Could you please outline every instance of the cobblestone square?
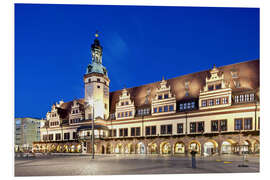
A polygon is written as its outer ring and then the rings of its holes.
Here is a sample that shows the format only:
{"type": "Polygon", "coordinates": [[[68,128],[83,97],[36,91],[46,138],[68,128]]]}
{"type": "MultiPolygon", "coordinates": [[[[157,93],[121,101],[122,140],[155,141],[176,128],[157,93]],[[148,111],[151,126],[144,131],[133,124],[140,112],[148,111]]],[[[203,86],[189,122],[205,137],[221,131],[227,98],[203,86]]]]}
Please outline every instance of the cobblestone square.
{"type": "Polygon", "coordinates": [[[150,174],[176,174],[199,173],[255,173],[259,172],[259,157],[248,157],[248,161],[245,162],[249,167],[239,167],[237,166],[243,164],[242,157],[240,156],[205,157],[197,157],[197,169],[191,169],[191,161],[190,157],[164,156],[142,155],[112,155],[114,156],[97,155],[93,161],[90,155],[75,155],[71,156],[65,155],[61,156],[57,155],[52,155],[50,156],[46,156],[23,158],[15,158],[15,176],[62,176],[85,175],[127,175],[150,174]]]}

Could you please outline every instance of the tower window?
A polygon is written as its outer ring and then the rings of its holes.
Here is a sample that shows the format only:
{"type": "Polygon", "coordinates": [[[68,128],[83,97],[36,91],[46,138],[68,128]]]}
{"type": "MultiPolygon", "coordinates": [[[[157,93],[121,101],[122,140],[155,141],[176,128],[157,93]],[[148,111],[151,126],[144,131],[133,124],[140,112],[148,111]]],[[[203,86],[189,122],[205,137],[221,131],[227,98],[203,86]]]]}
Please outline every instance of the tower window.
{"type": "Polygon", "coordinates": [[[100,82],[100,80],[101,79],[97,78],[97,82],[100,82]]]}
{"type": "Polygon", "coordinates": [[[88,80],[89,84],[91,81],[90,77],[88,80]]]}
{"type": "Polygon", "coordinates": [[[98,88],[100,88],[99,84],[97,87],[98,88]]]}

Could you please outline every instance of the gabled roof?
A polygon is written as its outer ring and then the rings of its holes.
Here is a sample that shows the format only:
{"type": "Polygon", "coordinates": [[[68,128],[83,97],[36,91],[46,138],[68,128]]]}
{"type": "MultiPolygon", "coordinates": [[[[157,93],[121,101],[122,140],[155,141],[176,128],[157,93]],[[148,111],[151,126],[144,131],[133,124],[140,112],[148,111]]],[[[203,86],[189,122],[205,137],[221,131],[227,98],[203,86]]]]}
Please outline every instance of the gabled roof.
{"type": "MultiPolygon", "coordinates": [[[[218,67],[217,66],[218,70],[224,73],[224,78],[227,83],[229,83],[233,91],[237,92],[240,90],[255,90],[259,88],[259,79],[260,81],[259,72],[259,60],[253,60],[235,64],[218,67]],[[241,85],[240,89],[235,87],[231,73],[231,71],[237,71],[241,85]]],[[[188,99],[194,99],[199,97],[199,93],[205,84],[205,79],[210,76],[210,69],[203,71],[189,74],[173,78],[167,80],[167,86],[170,85],[172,93],[175,95],[177,101],[188,99]],[[185,95],[185,83],[187,80],[189,83],[189,95],[187,98],[185,95]]],[[[148,88],[151,90],[149,98],[149,101],[154,98],[156,93],[156,89],[160,87],[160,81],[140,86],[131,88],[127,88],[128,92],[130,93],[131,99],[136,107],[141,107],[145,106],[145,100],[147,93],[148,88]]],[[[122,93],[122,90],[118,90],[110,93],[110,111],[111,113],[115,112],[116,103],[119,101],[119,97],[122,93]]],[[[63,103],[60,107],[63,111],[70,112],[73,101],[63,103]]],[[[84,99],[75,99],[82,105],[84,105],[84,99]]],[[[67,113],[62,112],[64,117],[67,113]]]]}
{"type": "MultiPolygon", "coordinates": [[[[231,71],[237,71],[240,80],[241,88],[248,90],[249,89],[257,89],[259,86],[259,60],[251,60],[253,61],[248,61],[235,64],[218,67],[218,70],[224,73],[225,82],[229,83],[233,91],[239,89],[235,87],[231,73],[231,71]]],[[[177,101],[182,100],[186,98],[185,93],[185,82],[189,80],[189,97],[190,99],[199,97],[199,93],[205,84],[205,79],[210,76],[210,69],[203,71],[189,74],[170,79],[167,80],[167,86],[170,85],[172,93],[175,95],[177,101]]],[[[131,98],[134,102],[135,106],[140,106],[144,105],[147,89],[151,88],[151,91],[149,99],[151,100],[155,96],[157,87],[160,87],[160,81],[144,85],[138,87],[128,88],[127,89],[131,96],[131,98]]],[[[115,112],[115,106],[118,101],[121,94],[122,90],[118,90],[110,93],[110,112],[115,112]]]]}

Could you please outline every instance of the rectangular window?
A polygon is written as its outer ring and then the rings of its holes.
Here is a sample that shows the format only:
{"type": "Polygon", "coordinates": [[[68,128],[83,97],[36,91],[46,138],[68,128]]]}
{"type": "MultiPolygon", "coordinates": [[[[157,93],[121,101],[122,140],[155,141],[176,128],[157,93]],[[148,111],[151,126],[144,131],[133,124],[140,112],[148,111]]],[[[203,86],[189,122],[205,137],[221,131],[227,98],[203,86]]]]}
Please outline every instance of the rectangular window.
{"type": "Polygon", "coordinates": [[[250,94],[250,101],[254,101],[255,97],[254,99],[254,94],[250,94]]]}
{"type": "Polygon", "coordinates": [[[235,119],[235,130],[242,130],[243,129],[242,124],[242,119],[235,119]]]}
{"type": "Polygon", "coordinates": [[[193,122],[191,123],[190,124],[190,132],[192,133],[196,132],[196,124],[197,123],[193,122]]]}
{"type": "Polygon", "coordinates": [[[168,112],[168,106],[164,106],[164,112],[168,112]]]}
{"type": "Polygon", "coordinates": [[[164,99],[168,99],[168,94],[165,94],[164,97],[164,99]]]}
{"type": "Polygon", "coordinates": [[[179,109],[182,110],[183,110],[183,104],[179,104],[179,109]]]}
{"type": "Polygon", "coordinates": [[[223,104],[227,104],[228,102],[227,97],[223,97],[225,98],[222,98],[222,102],[223,104]]]}
{"type": "Polygon", "coordinates": [[[53,140],[53,136],[55,136],[53,134],[49,134],[49,140],[53,140]]]}
{"type": "Polygon", "coordinates": [[[167,125],[167,134],[172,134],[172,125],[167,125]]]}
{"type": "Polygon", "coordinates": [[[169,106],[169,111],[173,111],[174,110],[174,106],[172,105],[169,106]]]}
{"type": "Polygon", "coordinates": [[[209,106],[213,106],[214,105],[214,101],[215,100],[211,99],[209,101],[209,106]]]}
{"type": "Polygon", "coordinates": [[[211,121],[211,131],[218,131],[218,121],[214,120],[216,121],[211,121]]]}
{"type": "Polygon", "coordinates": [[[220,120],[220,131],[227,131],[227,120],[220,120]]]}
{"type": "Polygon", "coordinates": [[[101,79],[97,78],[97,82],[100,82],[100,80],[101,79]]]}
{"type": "Polygon", "coordinates": [[[135,136],[135,128],[131,128],[131,136],[135,136]]]}
{"type": "Polygon", "coordinates": [[[64,138],[65,140],[69,140],[70,138],[70,133],[64,133],[64,138]]]}
{"type": "Polygon", "coordinates": [[[62,134],[58,133],[56,135],[56,140],[61,140],[61,135],[62,134]]]}
{"type": "Polygon", "coordinates": [[[245,101],[248,102],[249,100],[249,94],[245,94],[245,101]]]}
{"type": "Polygon", "coordinates": [[[183,133],[183,123],[179,123],[181,124],[177,124],[177,133],[183,133]]]}
{"type": "Polygon", "coordinates": [[[146,135],[150,135],[150,126],[147,126],[146,129],[146,135]]]}
{"type": "Polygon", "coordinates": [[[189,101],[187,104],[187,109],[191,109],[191,103],[189,101]]]}
{"type": "Polygon", "coordinates": [[[162,95],[159,95],[158,98],[160,101],[162,99],[162,95]]]}
{"type": "Polygon", "coordinates": [[[200,133],[204,132],[204,122],[198,122],[198,132],[202,132],[200,133]]]}
{"type": "Polygon", "coordinates": [[[128,134],[128,128],[125,128],[124,131],[124,136],[126,136],[127,138],[128,134]]]}
{"type": "Polygon", "coordinates": [[[251,130],[252,128],[252,118],[245,118],[244,121],[244,129],[247,130],[251,130]]]}
{"type": "Polygon", "coordinates": [[[123,136],[123,129],[119,129],[119,136],[123,136]]]}
{"type": "Polygon", "coordinates": [[[220,104],[220,98],[216,99],[216,103],[215,101],[216,105],[218,105],[220,104]]]}
{"type": "Polygon", "coordinates": [[[124,106],[124,102],[121,102],[121,106],[124,106]]]}
{"type": "Polygon", "coordinates": [[[235,102],[238,103],[239,101],[239,96],[235,96],[235,102]]]}
{"type": "Polygon", "coordinates": [[[140,136],[140,127],[136,127],[136,136],[140,136]]]}
{"type": "Polygon", "coordinates": [[[125,117],[128,117],[128,112],[125,112],[125,117]]]}
{"type": "Polygon", "coordinates": [[[124,117],[124,112],[122,112],[121,115],[121,117],[124,117]]]}
{"type": "Polygon", "coordinates": [[[151,135],[156,135],[156,126],[152,126],[151,129],[151,135]]]}
{"type": "Polygon", "coordinates": [[[119,112],[118,114],[118,118],[120,118],[121,117],[119,112]]]}
{"type": "Polygon", "coordinates": [[[161,125],[161,132],[159,133],[163,134],[166,134],[166,125],[161,125]]]}
{"type": "Polygon", "coordinates": [[[244,100],[244,95],[240,95],[240,100],[238,101],[243,102],[244,100]]]}
{"type": "Polygon", "coordinates": [[[191,104],[191,108],[194,109],[195,108],[195,104],[194,100],[191,104]]]}
{"type": "Polygon", "coordinates": [[[208,87],[208,91],[210,91],[214,90],[214,85],[209,85],[208,87]]]}
{"type": "Polygon", "coordinates": [[[162,107],[160,107],[158,108],[159,112],[162,112],[162,107]]]}
{"type": "Polygon", "coordinates": [[[154,113],[157,113],[157,108],[154,108],[154,113]]]}
{"type": "Polygon", "coordinates": [[[115,128],[113,131],[113,137],[116,137],[117,132],[115,128]]]}
{"type": "Polygon", "coordinates": [[[125,105],[128,105],[130,103],[127,101],[126,100],[125,105]]]}
{"type": "Polygon", "coordinates": [[[206,100],[202,100],[201,103],[202,101],[202,107],[206,107],[207,103],[206,104],[206,100]]]}
{"type": "Polygon", "coordinates": [[[221,89],[221,84],[217,84],[216,87],[216,89],[221,89]]]}
{"type": "Polygon", "coordinates": [[[129,114],[129,116],[132,116],[132,111],[130,111],[129,114]]]}

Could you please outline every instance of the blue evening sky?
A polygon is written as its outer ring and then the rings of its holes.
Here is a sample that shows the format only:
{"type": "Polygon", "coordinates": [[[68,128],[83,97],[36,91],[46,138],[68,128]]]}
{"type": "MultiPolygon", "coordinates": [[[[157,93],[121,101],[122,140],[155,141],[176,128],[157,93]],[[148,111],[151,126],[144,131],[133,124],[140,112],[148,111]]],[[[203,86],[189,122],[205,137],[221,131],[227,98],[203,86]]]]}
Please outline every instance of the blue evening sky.
{"type": "Polygon", "coordinates": [[[110,81],[110,91],[120,90],[124,87],[132,87],[159,81],[163,76],[167,79],[212,68],[213,64],[221,66],[259,58],[259,8],[215,8],[181,7],[106,6],[78,5],[55,5],[15,4],[15,117],[44,117],[53,103],[62,99],[66,102],[74,99],[84,97],[84,89],[83,78],[87,65],[91,62],[90,47],[93,41],[95,30],[101,31],[99,39],[103,47],[103,65],[107,68],[110,81]]]}

